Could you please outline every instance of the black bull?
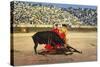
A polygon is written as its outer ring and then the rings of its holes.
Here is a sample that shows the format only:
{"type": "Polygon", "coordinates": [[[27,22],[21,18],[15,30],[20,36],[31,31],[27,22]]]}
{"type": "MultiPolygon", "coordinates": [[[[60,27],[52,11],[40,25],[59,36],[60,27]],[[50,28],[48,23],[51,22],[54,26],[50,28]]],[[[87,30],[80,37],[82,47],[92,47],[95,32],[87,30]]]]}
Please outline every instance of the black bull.
{"type": "Polygon", "coordinates": [[[40,44],[49,44],[54,47],[57,45],[55,44],[59,44],[63,47],[65,48],[62,49],[65,49],[64,51],[76,52],[81,54],[83,52],[76,50],[76,49],[72,47],[67,44],[67,47],[65,47],[64,46],[65,43],[63,39],[61,39],[59,35],[57,33],[50,31],[41,31],[43,32],[38,32],[32,36],[32,38],[34,42],[35,46],[34,44],[34,50],[37,55],[37,50],[36,49],[39,43],[40,44]],[[67,48],[68,49],[66,49],[66,48],[67,48]]]}
{"type": "Polygon", "coordinates": [[[59,35],[57,33],[50,31],[41,31],[43,32],[38,32],[32,36],[32,38],[34,42],[35,43],[34,48],[35,53],[37,53],[36,47],[37,49],[38,44],[49,44],[54,47],[55,47],[56,44],[61,44],[61,46],[65,46],[63,45],[65,44],[63,39],[61,39],[59,35]]]}

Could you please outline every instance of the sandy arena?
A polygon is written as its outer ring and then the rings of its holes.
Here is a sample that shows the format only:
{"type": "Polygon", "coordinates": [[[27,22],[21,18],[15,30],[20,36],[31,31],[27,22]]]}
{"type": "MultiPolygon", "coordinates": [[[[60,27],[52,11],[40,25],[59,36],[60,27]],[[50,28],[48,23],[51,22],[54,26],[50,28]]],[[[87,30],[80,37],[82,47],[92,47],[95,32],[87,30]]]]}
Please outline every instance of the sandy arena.
{"type": "MultiPolygon", "coordinates": [[[[70,45],[78,50],[82,51],[82,54],[76,53],[75,53],[71,55],[62,55],[64,54],[58,55],[35,55],[33,50],[35,49],[33,49],[34,45],[34,41],[33,43],[31,36],[35,33],[14,33],[13,36],[14,42],[13,40],[14,49],[13,47],[14,53],[14,65],[23,65],[38,64],[47,64],[58,63],[62,63],[77,62],[92,61],[96,61],[97,59],[97,54],[96,49],[97,51],[96,47],[97,49],[97,32],[70,32],[69,35],[69,42],[68,42],[70,45]]],[[[42,47],[45,45],[39,45],[38,47],[38,51],[44,48],[42,47]]]]}

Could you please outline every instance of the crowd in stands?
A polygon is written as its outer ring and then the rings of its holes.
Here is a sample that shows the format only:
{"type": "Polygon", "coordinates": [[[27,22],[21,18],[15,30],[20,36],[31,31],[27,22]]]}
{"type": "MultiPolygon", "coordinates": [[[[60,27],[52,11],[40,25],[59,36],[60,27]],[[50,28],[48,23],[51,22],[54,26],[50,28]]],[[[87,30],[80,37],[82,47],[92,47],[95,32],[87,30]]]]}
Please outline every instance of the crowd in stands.
{"type": "Polygon", "coordinates": [[[64,10],[60,8],[56,7],[52,5],[43,5],[39,3],[37,4],[34,3],[34,4],[30,2],[26,2],[16,1],[15,2],[11,2],[11,7],[14,7],[12,8],[11,9],[11,15],[13,15],[13,24],[14,24],[18,25],[22,23],[27,24],[48,24],[63,23],[79,24],[80,23],[86,25],[84,24],[89,25],[97,25],[97,13],[96,9],[87,8],[81,9],[83,8],[75,8],[69,7],[71,8],[66,8],[66,10],[64,10]]]}
{"type": "Polygon", "coordinates": [[[97,25],[97,10],[96,9],[86,8],[73,8],[71,7],[66,10],[75,16],[82,22],[84,23],[82,24],[93,25],[97,25]]]}

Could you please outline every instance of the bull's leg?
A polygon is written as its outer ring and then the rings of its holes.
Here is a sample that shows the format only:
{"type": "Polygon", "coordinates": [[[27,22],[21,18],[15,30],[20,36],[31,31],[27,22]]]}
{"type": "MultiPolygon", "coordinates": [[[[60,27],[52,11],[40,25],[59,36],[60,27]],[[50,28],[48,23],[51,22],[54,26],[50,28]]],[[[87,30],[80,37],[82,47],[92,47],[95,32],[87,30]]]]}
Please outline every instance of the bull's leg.
{"type": "Polygon", "coordinates": [[[35,54],[37,54],[37,49],[36,51],[38,44],[36,41],[34,47],[35,54]]]}
{"type": "Polygon", "coordinates": [[[56,44],[52,42],[51,45],[52,47],[53,45],[53,49],[56,50],[57,49],[56,44]]]}

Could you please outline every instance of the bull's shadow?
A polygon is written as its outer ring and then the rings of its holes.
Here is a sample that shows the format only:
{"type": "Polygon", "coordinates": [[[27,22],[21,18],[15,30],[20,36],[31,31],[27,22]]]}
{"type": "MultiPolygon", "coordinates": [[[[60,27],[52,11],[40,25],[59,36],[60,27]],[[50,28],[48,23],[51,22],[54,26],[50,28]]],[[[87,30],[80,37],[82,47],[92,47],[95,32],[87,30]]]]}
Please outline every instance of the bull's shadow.
{"type": "Polygon", "coordinates": [[[42,51],[37,53],[40,55],[71,55],[75,53],[75,52],[81,54],[82,54],[82,51],[79,51],[74,48],[70,46],[65,47],[67,48],[54,49],[56,50],[48,51],[42,51]]]}

